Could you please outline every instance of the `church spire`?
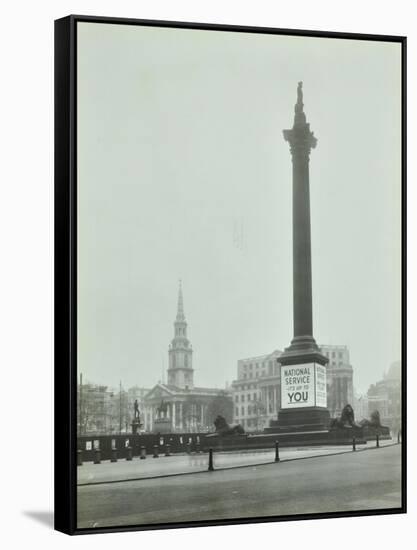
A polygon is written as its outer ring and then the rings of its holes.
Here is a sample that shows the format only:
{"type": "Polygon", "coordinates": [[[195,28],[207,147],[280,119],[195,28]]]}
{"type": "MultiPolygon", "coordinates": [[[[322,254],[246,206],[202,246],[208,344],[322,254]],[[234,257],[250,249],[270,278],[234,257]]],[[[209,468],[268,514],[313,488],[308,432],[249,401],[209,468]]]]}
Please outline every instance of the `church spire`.
{"type": "Polygon", "coordinates": [[[187,324],[184,312],[183,299],[182,284],[180,279],[179,284],[177,311],[176,318],[174,322],[174,337],[171,342],[169,350],[168,384],[176,386],[180,388],[193,388],[192,348],[187,337],[187,324]]]}
{"type": "Polygon", "coordinates": [[[185,319],[183,303],[182,282],[180,278],[179,283],[178,301],[177,312],[176,321],[181,321],[181,322],[185,321],[185,319]]]}

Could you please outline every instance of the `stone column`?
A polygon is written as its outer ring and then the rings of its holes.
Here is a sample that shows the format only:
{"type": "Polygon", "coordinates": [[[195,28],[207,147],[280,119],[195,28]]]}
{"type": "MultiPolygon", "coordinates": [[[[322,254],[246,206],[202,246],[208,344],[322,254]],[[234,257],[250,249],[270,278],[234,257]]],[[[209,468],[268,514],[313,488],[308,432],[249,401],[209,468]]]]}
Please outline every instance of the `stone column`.
{"type": "Polygon", "coordinates": [[[176,425],[176,403],[175,400],[172,404],[172,426],[174,431],[175,431],[176,425]]]}
{"type": "Polygon", "coordinates": [[[281,403],[278,418],[278,428],[285,432],[299,431],[301,425],[304,431],[318,431],[327,429],[330,419],[327,407],[316,406],[316,397],[315,376],[328,362],[328,358],[321,353],[313,336],[312,299],[311,239],[310,218],[309,158],[311,150],[316,147],[317,142],[304,113],[302,82],[298,82],[293,128],[283,131],[284,139],[289,143],[292,160],[292,223],[293,245],[293,321],[294,335],[290,345],[277,360],[281,366],[281,384],[285,378],[285,372],[291,372],[291,367],[297,368],[304,367],[309,375],[308,390],[302,393],[286,389],[286,401],[281,403]],[[298,402],[291,400],[294,395],[298,396],[298,402]],[[302,397],[305,407],[299,402],[302,397]]]}
{"type": "Polygon", "coordinates": [[[292,221],[293,237],[293,313],[294,335],[290,348],[294,350],[319,350],[313,336],[312,309],[311,241],[310,214],[309,163],[310,149],[315,148],[317,141],[307,122],[303,109],[302,82],[298,86],[293,129],[284,130],[284,139],[289,142],[292,159],[292,211],[293,217],[292,221]]]}

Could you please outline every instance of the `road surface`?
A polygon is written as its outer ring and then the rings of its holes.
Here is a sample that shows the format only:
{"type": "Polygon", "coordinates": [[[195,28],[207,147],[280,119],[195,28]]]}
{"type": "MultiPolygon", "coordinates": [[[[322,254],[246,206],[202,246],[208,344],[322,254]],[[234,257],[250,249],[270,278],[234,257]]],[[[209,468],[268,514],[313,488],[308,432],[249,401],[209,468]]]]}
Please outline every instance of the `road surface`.
{"type": "Polygon", "coordinates": [[[83,528],[210,520],[229,518],[256,517],[308,513],[395,508],[401,506],[401,445],[394,445],[389,447],[329,456],[323,456],[257,466],[161,478],[82,486],[78,487],[78,527],[83,528]]]}

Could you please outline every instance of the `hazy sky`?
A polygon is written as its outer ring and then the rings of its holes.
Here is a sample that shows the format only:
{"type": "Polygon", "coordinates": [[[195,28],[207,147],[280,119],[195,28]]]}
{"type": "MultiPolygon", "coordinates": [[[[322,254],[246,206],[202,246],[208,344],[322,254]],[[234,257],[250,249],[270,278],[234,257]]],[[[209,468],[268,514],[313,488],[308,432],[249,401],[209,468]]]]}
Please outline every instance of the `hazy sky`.
{"type": "Polygon", "coordinates": [[[281,130],[292,127],[297,81],[303,80],[305,112],[319,143],[310,160],[314,336],[319,344],[341,344],[349,346],[356,390],[364,393],[400,355],[400,44],[82,23],[78,25],[78,368],[88,380],[116,386],[121,378],[124,386],[153,386],[167,367],[167,349],[173,334],[179,278],[183,279],[184,305],[194,352],[195,385],[220,387],[236,378],[236,359],[265,354],[288,346],[292,337],[291,156],[281,130]]]}

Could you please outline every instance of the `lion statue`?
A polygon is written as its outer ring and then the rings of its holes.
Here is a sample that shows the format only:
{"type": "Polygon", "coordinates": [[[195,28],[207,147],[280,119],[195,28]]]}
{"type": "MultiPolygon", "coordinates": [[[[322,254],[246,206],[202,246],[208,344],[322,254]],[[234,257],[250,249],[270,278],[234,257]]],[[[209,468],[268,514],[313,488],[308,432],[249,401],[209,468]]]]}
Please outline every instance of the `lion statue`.
{"type": "Polygon", "coordinates": [[[353,407],[348,403],[343,409],[340,417],[331,420],[330,429],[343,428],[353,428],[360,427],[355,421],[353,407]]]}
{"type": "Polygon", "coordinates": [[[378,410],[376,410],[371,413],[370,418],[369,420],[365,419],[360,422],[360,426],[365,427],[369,427],[378,428],[382,427],[381,423],[380,414],[378,410]]]}
{"type": "Polygon", "coordinates": [[[215,420],[214,423],[216,429],[216,433],[220,436],[241,435],[245,433],[243,428],[240,424],[230,427],[224,417],[220,415],[218,415],[215,420]]]}

